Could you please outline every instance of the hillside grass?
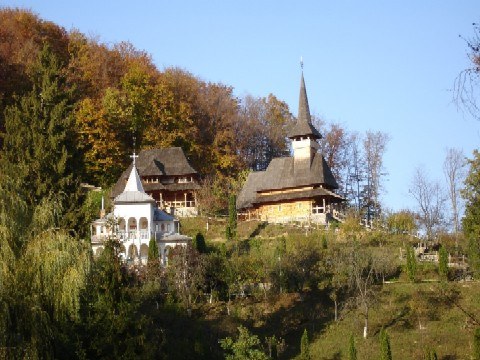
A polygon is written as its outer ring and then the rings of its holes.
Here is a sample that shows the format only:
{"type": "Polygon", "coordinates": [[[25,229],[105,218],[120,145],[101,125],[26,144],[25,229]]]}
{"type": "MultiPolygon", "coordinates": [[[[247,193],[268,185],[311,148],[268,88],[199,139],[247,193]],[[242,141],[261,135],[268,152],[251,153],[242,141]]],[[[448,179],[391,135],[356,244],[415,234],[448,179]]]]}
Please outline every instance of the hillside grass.
{"type": "MultiPolygon", "coordinates": [[[[220,337],[235,336],[237,327],[242,324],[262,339],[274,335],[285,340],[287,347],[278,359],[291,359],[299,356],[302,331],[307,328],[311,342],[312,359],[347,359],[349,336],[354,335],[359,359],[379,359],[379,332],[383,326],[390,335],[393,359],[423,359],[426,350],[435,349],[439,359],[471,359],[473,332],[478,325],[467,313],[472,314],[474,319],[480,319],[480,282],[450,282],[446,285],[440,282],[436,263],[418,263],[418,283],[410,283],[403,269],[403,263],[399,260],[399,272],[384,285],[377,285],[377,296],[370,309],[368,338],[363,338],[364,317],[358,310],[351,306],[340,311],[340,320],[335,322],[333,318],[333,303],[322,290],[308,289],[301,293],[270,294],[267,299],[252,297],[237,299],[228,304],[220,301],[213,304],[202,304],[196,309],[195,316],[208,324],[210,331],[220,337]],[[443,293],[450,294],[447,299],[443,293]]],[[[320,246],[323,241],[330,246],[342,246],[342,236],[337,232],[313,228],[307,229],[289,225],[273,225],[255,221],[239,222],[237,231],[239,241],[260,246],[261,252],[267,252],[283,237],[288,248],[313,239],[320,246]]],[[[198,218],[181,219],[182,233],[192,236],[201,231],[207,240],[207,244],[214,247],[224,243],[230,245],[225,239],[226,218],[198,218]],[[205,225],[208,219],[209,225],[208,232],[205,225]]],[[[384,247],[396,255],[409,244],[413,244],[416,240],[397,236],[386,236],[379,233],[359,239],[361,246],[376,251],[384,247]]]]}
{"type": "MultiPolygon", "coordinates": [[[[314,338],[311,345],[311,352],[315,359],[346,359],[350,335],[354,335],[359,359],[370,359],[379,358],[380,351],[379,344],[379,332],[383,326],[390,335],[393,359],[423,359],[426,349],[434,349],[440,359],[471,359],[473,332],[476,326],[470,318],[458,307],[443,297],[439,289],[440,284],[424,283],[396,283],[384,285],[379,295],[378,303],[373,307],[369,317],[369,336],[364,340],[363,335],[364,317],[357,311],[347,312],[339,322],[329,322],[322,331],[314,332],[314,338]]],[[[479,296],[480,292],[480,284],[476,282],[454,284],[458,292],[458,304],[473,314],[480,314],[479,296]]]]}

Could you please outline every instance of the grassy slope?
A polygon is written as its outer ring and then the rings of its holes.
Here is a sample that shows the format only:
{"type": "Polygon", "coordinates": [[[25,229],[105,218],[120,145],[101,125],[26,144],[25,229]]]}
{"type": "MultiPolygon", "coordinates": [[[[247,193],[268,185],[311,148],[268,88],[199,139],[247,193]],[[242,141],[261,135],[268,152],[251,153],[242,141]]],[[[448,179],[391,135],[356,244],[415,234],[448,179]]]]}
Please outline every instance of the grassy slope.
{"type": "MultiPolygon", "coordinates": [[[[219,336],[234,335],[237,326],[242,323],[261,338],[273,335],[284,338],[288,344],[287,349],[281,358],[288,359],[298,356],[301,333],[307,327],[311,340],[312,359],[347,359],[348,340],[351,334],[355,336],[359,360],[379,358],[379,346],[378,333],[383,325],[390,335],[393,355],[394,359],[422,359],[425,349],[435,349],[440,359],[469,359],[471,352],[471,342],[475,325],[461,310],[450,301],[445,301],[440,294],[440,284],[435,282],[410,284],[406,280],[405,274],[401,274],[398,283],[385,284],[379,293],[379,297],[370,310],[369,338],[363,339],[363,316],[357,311],[343,312],[341,320],[335,324],[332,318],[333,307],[330,301],[322,293],[290,294],[272,297],[266,302],[245,299],[232,304],[231,315],[226,315],[226,304],[205,305],[200,311],[203,315],[198,315],[211,324],[219,336]]],[[[238,235],[242,239],[253,239],[265,240],[286,235],[290,244],[305,237],[306,233],[304,229],[283,226],[267,225],[256,222],[239,223],[238,235]]],[[[206,232],[206,219],[202,218],[182,219],[182,232],[193,237],[200,230],[211,244],[224,242],[225,219],[211,219],[206,232]]],[[[452,284],[458,291],[458,303],[466,310],[480,318],[480,284],[476,282],[452,284]]],[[[420,278],[429,279],[436,277],[436,269],[431,265],[419,266],[420,278]]],[[[397,240],[383,245],[390,246],[395,253],[402,245],[397,240]]],[[[308,232],[308,236],[318,237],[323,233],[316,229],[308,232]]]]}
{"type": "MultiPolygon", "coordinates": [[[[445,302],[439,292],[439,284],[425,283],[411,284],[405,283],[385,284],[381,292],[379,300],[370,313],[370,334],[367,339],[363,339],[363,316],[357,312],[350,312],[338,323],[330,322],[321,332],[317,333],[312,344],[312,352],[315,359],[346,359],[349,339],[351,334],[356,338],[358,359],[371,359],[379,357],[379,344],[378,333],[383,325],[390,334],[393,359],[422,359],[425,349],[435,349],[440,359],[469,359],[471,352],[471,343],[473,336],[474,325],[460,309],[449,301],[445,302]]],[[[458,302],[465,309],[475,314],[480,314],[479,298],[480,284],[476,283],[457,284],[460,294],[458,302]]]]}

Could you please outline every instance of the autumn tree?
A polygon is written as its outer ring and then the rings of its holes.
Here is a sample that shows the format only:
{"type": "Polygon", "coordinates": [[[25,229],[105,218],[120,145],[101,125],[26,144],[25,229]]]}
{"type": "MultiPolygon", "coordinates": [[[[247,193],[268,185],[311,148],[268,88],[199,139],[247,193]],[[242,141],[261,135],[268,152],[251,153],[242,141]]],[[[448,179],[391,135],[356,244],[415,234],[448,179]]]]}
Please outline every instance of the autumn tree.
{"type": "Polygon", "coordinates": [[[286,134],[288,129],[293,123],[293,117],[286,103],[276,98],[273,94],[269,94],[268,97],[256,98],[250,95],[245,96],[242,100],[235,126],[235,130],[238,149],[242,162],[250,169],[257,171],[261,170],[265,170],[273,158],[287,155],[289,150],[286,134]]]}
{"type": "Polygon", "coordinates": [[[13,96],[14,94],[22,96],[31,90],[32,84],[31,74],[36,66],[38,56],[46,43],[61,63],[66,63],[68,60],[68,34],[63,28],[49,21],[42,20],[38,15],[29,10],[14,8],[2,8],[0,11],[0,81],[0,110],[2,104],[9,105],[14,101],[13,96]]]}
{"type": "Polygon", "coordinates": [[[320,150],[336,179],[342,194],[346,193],[345,186],[346,188],[346,171],[350,155],[350,147],[351,137],[346,128],[340,124],[332,123],[326,123],[321,130],[323,137],[320,141],[320,150]]]}

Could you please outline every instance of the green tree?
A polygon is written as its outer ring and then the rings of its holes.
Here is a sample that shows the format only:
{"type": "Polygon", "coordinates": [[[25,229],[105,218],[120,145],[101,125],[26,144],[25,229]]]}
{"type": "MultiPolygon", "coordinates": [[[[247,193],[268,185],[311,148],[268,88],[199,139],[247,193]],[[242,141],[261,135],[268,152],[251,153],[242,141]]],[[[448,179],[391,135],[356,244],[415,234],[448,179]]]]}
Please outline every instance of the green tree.
{"type": "Polygon", "coordinates": [[[480,276],[480,153],[478,150],[474,150],[472,159],[468,160],[469,170],[465,183],[465,187],[461,193],[466,202],[465,207],[465,214],[463,218],[462,223],[465,235],[468,241],[468,246],[469,264],[476,276],[480,276]]]}
{"type": "Polygon", "coordinates": [[[226,360],[268,360],[269,358],[264,352],[261,348],[261,344],[258,336],[254,335],[249,332],[247,328],[241,326],[237,328],[239,333],[236,341],[230,337],[220,340],[220,344],[222,348],[226,351],[226,360]]]}
{"type": "Polygon", "coordinates": [[[151,238],[149,242],[148,257],[148,261],[158,261],[159,257],[159,251],[156,239],[155,238],[151,238]]]}
{"type": "Polygon", "coordinates": [[[476,360],[480,360],[480,328],[477,328],[474,333],[473,342],[473,359],[476,360]]]}
{"type": "Polygon", "coordinates": [[[204,235],[200,232],[198,232],[194,238],[192,244],[195,249],[201,254],[203,254],[207,252],[207,248],[204,235]]]}
{"type": "Polygon", "coordinates": [[[230,195],[229,199],[228,212],[228,222],[226,230],[226,234],[227,240],[232,240],[236,239],[237,233],[237,221],[236,200],[236,196],[234,195],[230,195]]]}
{"type": "Polygon", "coordinates": [[[415,282],[416,280],[417,268],[417,262],[415,253],[413,247],[407,244],[406,249],[406,269],[408,277],[411,282],[415,282]]]}
{"type": "Polygon", "coordinates": [[[83,163],[81,154],[77,150],[77,139],[74,127],[74,119],[72,115],[73,96],[66,84],[61,65],[48,46],[44,46],[34,67],[32,78],[33,88],[29,93],[19,98],[16,103],[8,107],[5,112],[5,133],[1,161],[2,169],[11,172],[12,176],[20,180],[21,185],[17,190],[26,200],[28,205],[33,207],[39,204],[44,198],[53,194],[62,194],[63,210],[70,215],[66,220],[73,226],[79,215],[73,212],[79,201],[80,178],[83,172],[83,163]]]}
{"type": "Polygon", "coordinates": [[[438,360],[438,357],[436,351],[432,349],[428,349],[430,350],[426,350],[425,355],[425,360],[438,360]]]}
{"type": "Polygon", "coordinates": [[[351,360],[357,360],[357,352],[355,344],[355,340],[353,334],[350,337],[348,353],[348,359],[351,360]]]}
{"type": "MultiPolygon", "coordinates": [[[[74,347],[72,339],[66,335],[80,319],[80,295],[86,284],[90,267],[90,249],[89,244],[72,237],[67,231],[57,228],[57,214],[62,213],[61,202],[53,198],[46,198],[34,209],[32,217],[26,217],[14,208],[5,213],[5,208],[0,207],[0,229],[5,224],[18,224],[18,232],[13,237],[25,237],[22,239],[10,237],[9,231],[5,229],[0,230],[0,260],[2,264],[0,271],[0,348],[6,349],[8,358],[49,358],[69,357],[75,355],[69,350],[74,347]],[[28,225],[28,231],[22,232],[22,224],[28,225]]],[[[15,198],[15,192],[11,196],[19,203],[15,206],[22,208],[22,200],[15,198]]],[[[4,190],[0,185],[0,195],[4,190]]]]}
{"type": "Polygon", "coordinates": [[[380,332],[380,346],[381,350],[380,359],[383,360],[392,360],[392,356],[390,344],[390,341],[388,333],[382,328],[380,332]]]}
{"type": "Polygon", "coordinates": [[[300,349],[300,359],[303,360],[309,360],[311,359],[310,348],[308,333],[306,329],[305,328],[301,338],[300,349]]]}
{"type": "Polygon", "coordinates": [[[415,221],[415,215],[411,211],[407,210],[401,210],[403,211],[396,212],[389,215],[386,220],[388,229],[391,233],[396,234],[411,234],[415,231],[417,227],[415,221]]]}
{"type": "Polygon", "coordinates": [[[442,280],[448,280],[448,275],[449,271],[448,266],[448,253],[445,247],[441,246],[439,250],[439,274],[442,280]]]}

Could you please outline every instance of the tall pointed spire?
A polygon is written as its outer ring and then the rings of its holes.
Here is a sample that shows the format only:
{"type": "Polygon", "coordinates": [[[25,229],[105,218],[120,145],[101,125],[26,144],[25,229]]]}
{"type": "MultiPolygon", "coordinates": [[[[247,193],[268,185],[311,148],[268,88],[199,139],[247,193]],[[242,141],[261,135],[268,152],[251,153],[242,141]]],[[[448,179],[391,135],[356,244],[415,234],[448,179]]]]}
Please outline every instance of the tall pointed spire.
{"type": "Polygon", "coordinates": [[[144,192],[144,189],[135,164],[135,160],[134,160],[131,172],[127,181],[124,191],[133,191],[144,192]]]}
{"type": "Polygon", "coordinates": [[[297,121],[306,124],[310,124],[311,122],[311,118],[306,90],[305,82],[304,79],[303,72],[302,70],[301,79],[300,90],[299,99],[299,103],[297,121]]]}
{"type": "Polygon", "coordinates": [[[303,73],[303,58],[301,61],[301,67],[302,67],[300,88],[298,112],[297,121],[295,125],[289,133],[288,136],[291,139],[304,136],[309,136],[314,139],[318,139],[322,138],[321,134],[318,131],[311,123],[311,117],[309,107],[308,100],[304,78],[303,73]]]}

